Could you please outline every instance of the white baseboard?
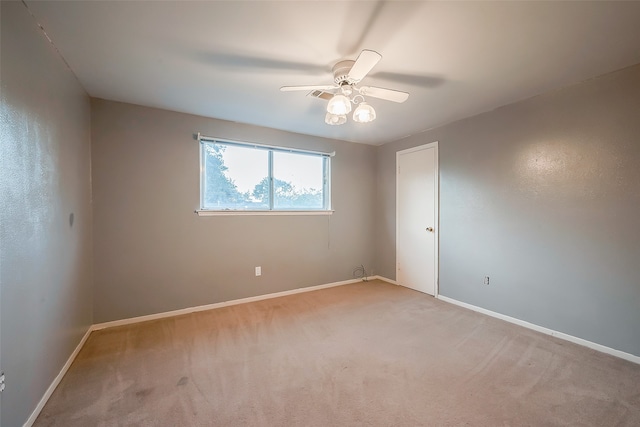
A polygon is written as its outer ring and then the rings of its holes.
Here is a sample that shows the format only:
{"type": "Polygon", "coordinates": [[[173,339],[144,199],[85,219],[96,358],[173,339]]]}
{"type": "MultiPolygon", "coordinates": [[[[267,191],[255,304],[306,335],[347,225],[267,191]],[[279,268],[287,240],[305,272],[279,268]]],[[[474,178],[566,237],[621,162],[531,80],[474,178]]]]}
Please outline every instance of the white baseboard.
{"type": "Polygon", "coordinates": [[[368,280],[374,280],[376,279],[381,280],[387,282],[391,284],[398,285],[398,283],[394,280],[378,275],[370,277],[369,276],[368,280]]]}
{"type": "Polygon", "coordinates": [[[308,287],[273,293],[222,302],[192,307],[136,317],[106,322],[93,325],[92,330],[99,330],[107,328],[132,324],[147,321],[170,317],[229,306],[269,299],[307,292],[333,287],[361,282],[363,279],[353,279],[343,281],[308,287]]]}
{"type": "Polygon", "coordinates": [[[640,356],[634,355],[580,338],[544,327],[502,314],[466,303],[445,296],[439,295],[437,298],[445,302],[452,304],[474,311],[518,325],[544,334],[552,336],[611,355],[639,364],[640,364],[640,356]]]}
{"type": "Polygon", "coordinates": [[[30,416],[24,424],[23,427],[31,427],[34,423],[50,397],[65,375],[85,343],[93,329],[92,326],[90,326],[60,371],[44,394],[42,398],[30,416]]]}

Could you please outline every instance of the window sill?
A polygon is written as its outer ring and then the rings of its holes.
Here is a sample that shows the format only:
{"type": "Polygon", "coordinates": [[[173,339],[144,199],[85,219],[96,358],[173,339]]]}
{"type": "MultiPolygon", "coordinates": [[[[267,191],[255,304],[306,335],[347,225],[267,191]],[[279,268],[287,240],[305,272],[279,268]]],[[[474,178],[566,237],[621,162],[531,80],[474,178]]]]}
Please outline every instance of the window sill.
{"type": "Polygon", "coordinates": [[[195,213],[199,216],[264,216],[262,215],[271,216],[278,216],[287,215],[291,216],[302,215],[332,215],[334,211],[332,210],[256,210],[252,211],[244,210],[196,210],[195,213]]]}

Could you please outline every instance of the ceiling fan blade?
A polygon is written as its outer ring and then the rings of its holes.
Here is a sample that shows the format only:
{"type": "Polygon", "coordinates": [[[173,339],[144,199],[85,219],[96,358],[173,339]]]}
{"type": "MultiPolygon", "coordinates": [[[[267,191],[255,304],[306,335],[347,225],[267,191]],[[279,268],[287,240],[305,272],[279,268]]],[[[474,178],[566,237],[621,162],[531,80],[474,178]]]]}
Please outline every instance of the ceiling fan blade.
{"type": "Polygon", "coordinates": [[[409,93],[400,91],[382,88],[366,86],[363,86],[358,89],[360,94],[364,96],[370,96],[376,98],[392,101],[397,103],[401,103],[407,100],[409,96],[409,93]]]}
{"type": "Polygon", "coordinates": [[[309,91],[308,96],[314,97],[327,100],[331,100],[334,96],[334,94],[329,92],[327,92],[320,90],[314,90],[310,92],[309,91]]]}
{"type": "Polygon", "coordinates": [[[349,77],[356,82],[361,81],[373,68],[380,60],[382,57],[380,54],[374,51],[364,49],[360,54],[353,65],[349,73],[349,77]]]}
{"type": "Polygon", "coordinates": [[[289,91],[302,91],[323,90],[331,90],[339,88],[337,87],[339,86],[331,85],[312,85],[310,86],[284,86],[280,88],[280,91],[286,92],[289,91]]]}

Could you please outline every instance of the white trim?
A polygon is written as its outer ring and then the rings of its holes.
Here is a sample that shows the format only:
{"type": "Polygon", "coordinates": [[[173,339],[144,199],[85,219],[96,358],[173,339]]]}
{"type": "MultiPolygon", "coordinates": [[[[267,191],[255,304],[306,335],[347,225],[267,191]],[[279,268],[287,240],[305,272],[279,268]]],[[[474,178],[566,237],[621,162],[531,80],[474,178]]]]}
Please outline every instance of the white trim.
{"type": "Polygon", "coordinates": [[[233,300],[175,310],[136,317],[106,322],[93,325],[92,330],[99,330],[107,328],[126,325],[153,320],[215,309],[223,307],[241,304],[263,300],[285,296],[339,286],[356,283],[363,281],[362,279],[351,279],[344,281],[336,282],[314,286],[273,293],[233,300]]]}
{"type": "Polygon", "coordinates": [[[378,275],[368,278],[368,280],[375,280],[375,279],[383,281],[394,285],[398,285],[398,283],[394,280],[378,275]]]}
{"type": "Polygon", "coordinates": [[[54,379],[49,387],[30,416],[24,424],[23,427],[31,427],[34,423],[47,402],[62,379],[67,372],[93,330],[93,326],[90,326],[58,374],[54,379]]]}
{"type": "Polygon", "coordinates": [[[396,277],[398,277],[398,259],[397,261],[398,245],[398,188],[399,176],[398,164],[400,155],[433,148],[435,150],[434,191],[434,241],[435,245],[434,252],[434,297],[438,298],[439,292],[439,215],[439,161],[438,140],[430,143],[402,150],[396,152],[396,160],[395,164],[396,168],[396,186],[395,190],[396,198],[395,221],[395,228],[396,238],[395,245],[396,261],[395,269],[396,277]]]}
{"type": "Polygon", "coordinates": [[[438,146],[438,141],[435,141],[430,143],[402,150],[396,152],[396,155],[401,154],[407,154],[413,152],[435,147],[437,148],[438,146]]]}
{"type": "Polygon", "coordinates": [[[263,215],[270,216],[293,215],[332,215],[335,210],[260,210],[256,211],[244,210],[195,210],[195,213],[199,216],[256,216],[263,215]]]}
{"type": "Polygon", "coordinates": [[[531,323],[499,313],[456,300],[445,296],[439,295],[437,298],[445,302],[452,304],[474,311],[502,320],[548,335],[555,337],[607,354],[635,363],[640,364],[640,356],[635,355],[618,350],[580,338],[531,323]]]}
{"type": "Polygon", "coordinates": [[[196,134],[196,138],[202,145],[202,141],[207,142],[216,143],[254,148],[266,149],[274,151],[303,154],[324,156],[327,157],[333,157],[337,154],[335,151],[331,152],[326,152],[302,149],[280,146],[270,145],[258,143],[242,141],[206,136],[199,132],[196,134]]]}

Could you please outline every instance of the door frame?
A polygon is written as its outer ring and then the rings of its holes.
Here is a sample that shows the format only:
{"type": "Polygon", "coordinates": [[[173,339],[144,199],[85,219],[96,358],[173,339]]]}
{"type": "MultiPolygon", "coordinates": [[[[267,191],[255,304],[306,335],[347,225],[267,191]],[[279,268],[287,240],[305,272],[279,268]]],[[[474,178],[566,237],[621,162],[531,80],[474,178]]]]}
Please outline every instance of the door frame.
{"type": "Polygon", "coordinates": [[[398,277],[398,242],[399,228],[398,221],[399,215],[398,198],[399,182],[398,173],[399,159],[401,155],[432,148],[435,148],[434,187],[434,251],[434,298],[438,298],[439,292],[439,161],[438,140],[430,143],[402,150],[396,152],[396,160],[395,171],[396,183],[395,192],[396,190],[395,229],[396,236],[395,249],[396,256],[395,267],[396,281],[398,277]]]}

